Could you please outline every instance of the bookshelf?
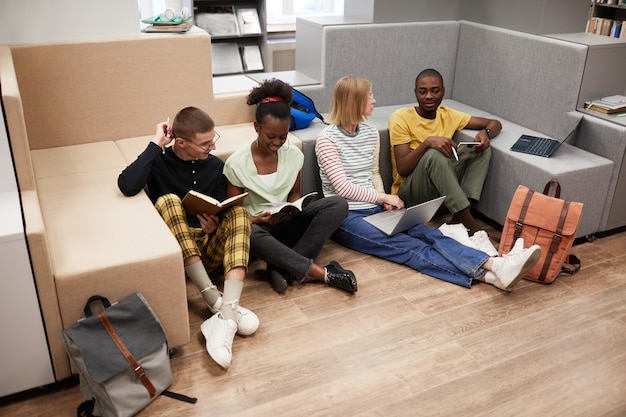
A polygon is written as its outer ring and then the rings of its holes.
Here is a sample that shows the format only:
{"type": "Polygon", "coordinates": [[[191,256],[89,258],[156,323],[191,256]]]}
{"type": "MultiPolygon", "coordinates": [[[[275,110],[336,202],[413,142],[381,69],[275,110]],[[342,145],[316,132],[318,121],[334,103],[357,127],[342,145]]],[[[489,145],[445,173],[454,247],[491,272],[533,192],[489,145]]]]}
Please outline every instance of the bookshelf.
{"type": "Polygon", "coordinates": [[[585,32],[600,35],[621,39],[626,39],[626,0],[591,0],[590,12],[585,32]]]}
{"type": "Polygon", "coordinates": [[[212,68],[214,76],[239,74],[264,71],[264,64],[266,57],[265,47],[267,38],[266,29],[266,23],[265,0],[193,0],[194,24],[211,35],[212,49],[212,68]]]}

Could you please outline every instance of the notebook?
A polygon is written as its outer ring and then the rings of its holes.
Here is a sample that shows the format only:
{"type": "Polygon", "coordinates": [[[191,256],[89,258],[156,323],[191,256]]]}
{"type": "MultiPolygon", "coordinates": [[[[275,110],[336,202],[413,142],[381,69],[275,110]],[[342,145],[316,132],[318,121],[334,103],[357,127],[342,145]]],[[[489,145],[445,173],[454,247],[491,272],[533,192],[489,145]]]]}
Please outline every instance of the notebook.
{"type": "Polygon", "coordinates": [[[414,226],[420,223],[424,223],[430,221],[445,199],[445,195],[432,200],[404,209],[392,210],[388,210],[365,217],[364,220],[376,227],[389,236],[405,231],[414,226]]]}
{"type": "Polygon", "coordinates": [[[552,156],[558,147],[575,133],[578,126],[579,121],[574,128],[563,140],[559,141],[551,138],[539,137],[528,135],[521,135],[520,137],[510,149],[510,150],[544,157],[548,157],[552,156]]]}

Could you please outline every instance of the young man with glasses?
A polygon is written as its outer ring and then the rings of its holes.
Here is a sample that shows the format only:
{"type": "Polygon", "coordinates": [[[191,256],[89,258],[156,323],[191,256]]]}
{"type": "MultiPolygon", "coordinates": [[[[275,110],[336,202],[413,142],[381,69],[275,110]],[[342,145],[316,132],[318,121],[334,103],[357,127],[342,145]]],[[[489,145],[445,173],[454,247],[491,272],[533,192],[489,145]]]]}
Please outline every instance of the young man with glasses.
{"type": "Polygon", "coordinates": [[[235,333],[244,336],[254,334],[260,322],[254,313],[238,305],[249,259],[251,224],[247,211],[241,206],[231,207],[219,216],[204,213],[196,216],[186,215],[182,205],[182,199],[189,190],[195,190],[221,201],[226,198],[226,180],[222,172],[224,164],[220,159],[210,154],[219,138],[211,117],[203,111],[194,107],[188,107],[181,110],[175,117],[171,126],[166,122],[159,123],[156,128],[156,134],[141,155],[118,176],[118,187],[127,196],[137,195],[146,185],[149,197],[181,246],[186,274],[200,291],[210,311],[214,315],[201,325],[209,355],[223,368],[228,368],[232,358],[232,343],[235,333]],[[221,268],[224,272],[224,293],[220,293],[207,274],[221,268]]]}

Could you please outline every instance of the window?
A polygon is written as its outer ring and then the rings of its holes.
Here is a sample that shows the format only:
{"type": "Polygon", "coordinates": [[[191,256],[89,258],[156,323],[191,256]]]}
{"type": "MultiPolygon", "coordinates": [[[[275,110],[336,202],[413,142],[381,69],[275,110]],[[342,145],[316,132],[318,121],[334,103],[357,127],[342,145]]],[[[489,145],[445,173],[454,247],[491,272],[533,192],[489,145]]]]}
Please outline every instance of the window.
{"type": "Polygon", "coordinates": [[[344,0],[266,0],[266,4],[268,31],[272,25],[293,25],[293,30],[295,30],[296,16],[302,16],[325,15],[342,15],[344,7],[344,0]]]}

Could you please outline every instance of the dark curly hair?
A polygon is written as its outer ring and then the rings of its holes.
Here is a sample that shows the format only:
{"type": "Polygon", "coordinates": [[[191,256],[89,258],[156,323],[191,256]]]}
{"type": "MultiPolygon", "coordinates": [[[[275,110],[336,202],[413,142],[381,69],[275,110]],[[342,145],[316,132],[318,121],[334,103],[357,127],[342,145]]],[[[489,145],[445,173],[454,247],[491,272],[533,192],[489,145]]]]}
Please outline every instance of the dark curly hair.
{"type": "Polygon", "coordinates": [[[270,79],[265,81],[260,85],[252,89],[247,98],[247,104],[252,105],[257,105],[255,117],[257,122],[261,124],[266,117],[270,116],[279,120],[290,120],[290,104],[292,101],[292,90],[290,85],[278,79],[270,79]]]}

